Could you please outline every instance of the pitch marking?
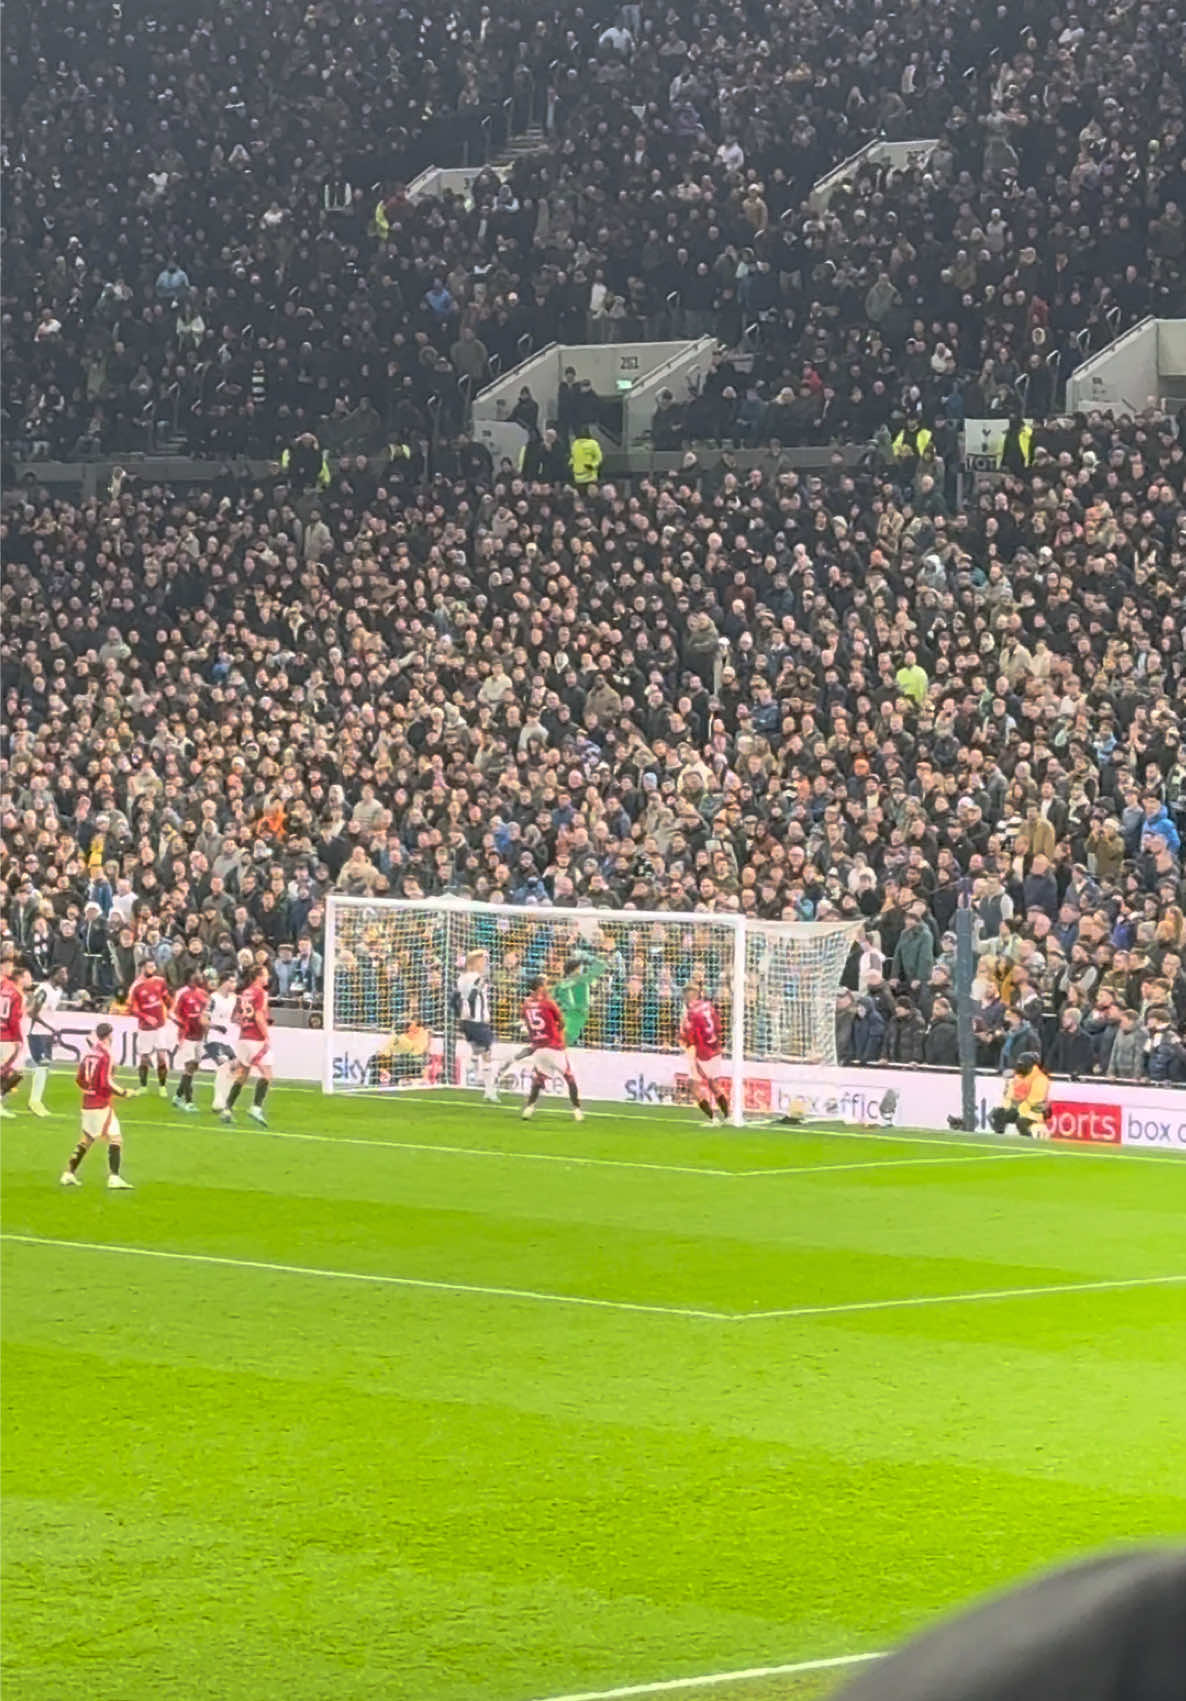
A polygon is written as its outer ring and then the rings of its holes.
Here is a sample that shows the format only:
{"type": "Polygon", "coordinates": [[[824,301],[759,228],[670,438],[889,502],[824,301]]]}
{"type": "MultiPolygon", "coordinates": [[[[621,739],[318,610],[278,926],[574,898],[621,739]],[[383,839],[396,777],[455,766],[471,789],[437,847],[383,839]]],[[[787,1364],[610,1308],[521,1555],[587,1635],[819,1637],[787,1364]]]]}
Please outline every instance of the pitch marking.
{"type": "MultiPolygon", "coordinates": [[[[237,1126],[227,1138],[258,1137],[299,1142],[505,1160],[533,1161],[581,1167],[605,1167],[726,1179],[748,1179],[926,1166],[956,1166],[964,1163],[1028,1159],[1051,1155],[1046,1148],[986,1152],[974,1148],[964,1157],[882,1159],[837,1163],[809,1163],[786,1166],[762,1166],[740,1170],[577,1155],[491,1148],[474,1148],[431,1142],[411,1142],[287,1131],[249,1124],[237,1126]]],[[[173,1130],[184,1129],[186,1133],[224,1134],[224,1127],[137,1118],[136,1127],[173,1130]]]]}
{"type": "Polygon", "coordinates": [[[1133,1289],[1147,1287],[1186,1284],[1186,1274],[1045,1285],[877,1300],[846,1302],[817,1306],[784,1308],[736,1315],[732,1321],[762,1321],[867,1312],[949,1304],[975,1303],[1062,1294],[1133,1289]]]}
{"type": "Polygon", "coordinates": [[[732,1321],[729,1313],[680,1307],[611,1300],[506,1287],[401,1277],[381,1273],[355,1272],[239,1258],[130,1246],[114,1243],[94,1243],[5,1232],[0,1238],[6,1241],[201,1265],[410,1289],[506,1298],[542,1303],[723,1322],[732,1321]]]}
{"type": "Polygon", "coordinates": [[[417,1290],[465,1294],[642,1314],[681,1317],[720,1323],[738,1323],[816,1317],[937,1305],[997,1301],[1050,1295],[1186,1284],[1186,1274],[1107,1280],[840,1303],[739,1313],[615,1300],[523,1289],[341,1270],[223,1256],[4,1232],[0,1239],[9,1242],[186,1263],[417,1290]]]}
{"type": "Polygon", "coordinates": [[[882,1653],[864,1653],[761,1667],[591,1691],[546,1697],[542,1701],[628,1701],[628,1698],[683,1691],[767,1678],[839,1669],[884,1658],[882,1653]]]}

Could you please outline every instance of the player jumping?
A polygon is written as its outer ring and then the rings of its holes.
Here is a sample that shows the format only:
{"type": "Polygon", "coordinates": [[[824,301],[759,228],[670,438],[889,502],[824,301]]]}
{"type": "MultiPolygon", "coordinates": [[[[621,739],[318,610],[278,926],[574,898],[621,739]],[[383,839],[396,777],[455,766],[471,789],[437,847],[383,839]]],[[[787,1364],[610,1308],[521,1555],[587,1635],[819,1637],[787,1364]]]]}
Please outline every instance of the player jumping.
{"type": "Polygon", "coordinates": [[[491,991],[488,953],[480,948],[467,954],[464,970],[457,981],[457,1001],[460,1030],[474,1054],[479,1080],[483,1086],[485,1101],[498,1103],[497,1082],[493,1059],[493,1028],[491,1020],[491,991]]]}
{"type": "Polygon", "coordinates": [[[192,1099],[194,1079],[202,1056],[208,1024],[207,1008],[209,1000],[202,971],[195,970],[184,987],[178,992],[171,1012],[178,1034],[177,1062],[180,1073],[173,1101],[174,1107],[192,1115],[198,1110],[192,1099]]]}
{"type": "MultiPolygon", "coordinates": [[[[31,973],[24,967],[14,967],[0,978],[0,1099],[7,1098],[23,1078],[21,1068],[25,1049],[23,1029],[25,994],[31,983],[31,973]]],[[[0,1117],[10,1117],[13,1113],[0,1105],[0,1117]]]]}
{"type": "MultiPolygon", "coordinates": [[[[610,965],[602,959],[589,960],[575,955],[567,959],[564,966],[564,978],[553,987],[553,996],[563,1018],[566,1047],[579,1047],[590,1016],[590,990],[593,984],[608,972],[610,965]]],[[[518,1064],[531,1055],[533,1047],[529,1040],[498,1072],[498,1080],[513,1073],[518,1064]]]]}
{"type": "Polygon", "coordinates": [[[608,972],[609,965],[601,959],[588,960],[579,956],[572,956],[565,962],[563,979],[553,987],[553,996],[563,1015],[566,1047],[579,1047],[590,1016],[590,992],[593,985],[608,972]]]}
{"type": "Polygon", "coordinates": [[[97,1140],[108,1141],[108,1189],[129,1190],[131,1185],[121,1176],[122,1134],[112,1104],[113,1097],[129,1097],[128,1091],[114,1084],[112,1077],[111,1043],[113,1031],[111,1022],[101,1022],[95,1027],[93,1045],[82,1058],[76,1076],[76,1082],[82,1093],[81,1138],[60,1179],[62,1186],[75,1187],[80,1185],[77,1172],[90,1147],[97,1140]]]}
{"type": "Polygon", "coordinates": [[[561,1010],[549,993],[544,976],[535,976],[529,984],[529,994],[522,1008],[522,1018],[531,1046],[532,1078],[527,1101],[521,1114],[525,1120],[532,1116],[547,1076],[563,1079],[567,1088],[574,1120],[581,1121],[583,1116],[578,1088],[565,1048],[564,1024],[561,1010]]]}
{"type": "Polygon", "coordinates": [[[68,970],[60,965],[46,979],[33,988],[29,998],[30,1021],[28,1039],[29,1056],[34,1067],[28,1106],[30,1112],[39,1117],[48,1117],[50,1113],[44,1107],[43,1096],[48,1077],[57,1030],[50,1018],[59,1008],[68,977],[68,970]]]}
{"type": "Polygon", "coordinates": [[[714,1004],[695,987],[688,987],[685,992],[685,1010],[680,1031],[680,1039],[688,1059],[693,1089],[699,1108],[712,1125],[728,1120],[730,1108],[728,1092],[723,1079],[725,1067],[720,1019],[714,1004]]]}
{"type": "Polygon", "coordinates": [[[233,1108],[245,1083],[253,1072],[257,1075],[250,1117],[262,1126],[268,1126],[262,1109],[272,1080],[267,982],[269,969],[262,964],[249,972],[248,980],[239,993],[238,1017],[240,1037],[236,1050],[237,1066],[221,1118],[224,1123],[233,1124],[233,1108]]]}
{"type": "Polygon", "coordinates": [[[138,1029],[136,1045],[140,1093],[147,1091],[150,1059],[155,1059],[160,1097],[168,1097],[169,1048],[166,1043],[166,1021],[169,999],[168,985],[154,966],[146,965],[135,979],[129,992],[127,1007],[129,1013],[137,1018],[138,1029]]]}

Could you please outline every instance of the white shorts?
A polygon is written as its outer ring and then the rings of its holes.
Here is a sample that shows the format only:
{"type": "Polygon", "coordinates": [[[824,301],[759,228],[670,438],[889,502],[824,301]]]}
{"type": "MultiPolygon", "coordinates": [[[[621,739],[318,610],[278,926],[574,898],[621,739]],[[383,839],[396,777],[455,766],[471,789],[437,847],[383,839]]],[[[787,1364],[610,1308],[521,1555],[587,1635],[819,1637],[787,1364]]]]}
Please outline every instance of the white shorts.
{"type": "Polygon", "coordinates": [[[532,1050],[531,1057],[532,1070],[543,1075],[563,1079],[570,1073],[570,1066],[566,1051],[547,1048],[532,1050]]]}
{"type": "Polygon", "coordinates": [[[239,1065],[249,1071],[253,1068],[271,1068],[270,1042],[266,1040],[240,1038],[235,1049],[236,1060],[239,1065]]]}
{"type": "Polygon", "coordinates": [[[154,1055],[167,1054],[170,1049],[165,1026],[154,1029],[138,1030],[136,1044],[137,1058],[141,1060],[154,1055]]]}
{"type": "Polygon", "coordinates": [[[693,1079],[712,1086],[726,1075],[728,1066],[723,1055],[719,1054],[712,1058],[703,1060],[695,1058],[692,1062],[693,1079]]]}
{"type": "Polygon", "coordinates": [[[121,1129],[113,1108],[82,1110],[82,1133],[94,1140],[106,1138],[118,1142],[121,1138],[121,1129]]]}
{"type": "Polygon", "coordinates": [[[20,1069],[25,1057],[25,1047],[22,1039],[13,1041],[0,1041],[0,1069],[6,1072],[20,1069]]]}
{"type": "Polygon", "coordinates": [[[191,1063],[195,1065],[199,1064],[202,1056],[205,1040],[181,1040],[178,1045],[174,1057],[175,1066],[180,1069],[184,1068],[191,1063]]]}

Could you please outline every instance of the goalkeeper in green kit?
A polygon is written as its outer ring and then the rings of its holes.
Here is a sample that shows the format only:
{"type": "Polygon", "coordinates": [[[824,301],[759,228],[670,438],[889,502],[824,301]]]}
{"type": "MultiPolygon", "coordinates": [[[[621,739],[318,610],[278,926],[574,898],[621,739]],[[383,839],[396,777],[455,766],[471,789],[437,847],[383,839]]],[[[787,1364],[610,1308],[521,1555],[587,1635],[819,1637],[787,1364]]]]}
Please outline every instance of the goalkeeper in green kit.
{"type": "MultiPolygon", "coordinates": [[[[565,961],[564,978],[550,987],[550,994],[561,1011],[563,1021],[566,1048],[579,1046],[590,1016],[590,991],[593,984],[609,972],[610,963],[599,959],[589,961],[579,956],[572,956],[565,961]]],[[[530,1055],[533,1047],[527,1044],[499,1070],[499,1081],[511,1074],[522,1061],[530,1055]]]]}
{"type": "Polygon", "coordinates": [[[608,972],[609,964],[599,959],[589,961],[575,956],[569,958],[564,964],[564,978],[552,986],[551,993],[563,1016],[566,1047],[579,1047],[590,1016],[590,994],[593,984],[608,972]]]}

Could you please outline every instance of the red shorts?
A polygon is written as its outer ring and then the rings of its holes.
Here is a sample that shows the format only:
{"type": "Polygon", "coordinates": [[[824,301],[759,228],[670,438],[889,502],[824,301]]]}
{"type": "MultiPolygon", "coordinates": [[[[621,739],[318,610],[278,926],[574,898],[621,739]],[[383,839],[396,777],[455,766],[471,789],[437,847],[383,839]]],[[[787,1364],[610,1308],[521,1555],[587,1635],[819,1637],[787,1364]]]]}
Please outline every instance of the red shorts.
{"type": "Polygon", "coordinates": [[[694,1059],[692,1063],[693,1080],[712,1086],[725,1075],[727,1068],[726,1061],[722,1053],[708,1059],[694,1059]]]}

